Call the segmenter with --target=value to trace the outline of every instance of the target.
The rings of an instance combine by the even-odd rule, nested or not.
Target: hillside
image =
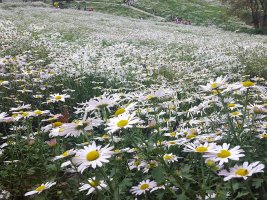
[[[267,167],[267,141],[267,105],[267,36],[233,32],[224,30],[215,26],[180,25],[163,20],[159,11],[157,16],[128,7],[130,13],[120,10],[126,7],[116,3],[103,3],[114,7],[95,11],[56,8],[40,2],[32,3],[0,4],[0,177],[0,198],[16,200],[46,200],[50,199],[65,200],[130,200],[137,199],[152,200],[174,199],[185,200],[208,199],[266,199]],[[140,14],[150,16],[146,20],[138,19]],[[104,2],[95,2],[88,5],[100,5]]]
[[[146,12],[163,18],[169,22],[174,15],[183,19],[189,20],[195,25],[202,25],[206,26],[213,25],[222,28],[226,30],[231,30],[248,31],[251,29],[247,26],[224,6],[220,4],[219,0],[205,0],[207,1],[199,0],[152,0],[154,1],[146,0],[139,0],[131,6]],[[122,0],[99,0],[95,1],[87,1],[87,5],[94,8],[97,11],[105,13],[144,19],[154,18],[150,16],[132,9],[130,6],[125,6],[122,2]],[[86,3],[79,2],[83,5]]]

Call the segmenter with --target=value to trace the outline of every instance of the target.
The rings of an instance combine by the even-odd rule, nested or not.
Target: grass
[[[23,57],[27,60],[23,63],[6,65],[7,70],[12,69],[9,73],[3,74],[3,80],[9,80],[10,84],[0,88],[1,97],[0,112],[8,112],[8,116],[14,114],[21,115],[21,119],[4,124],[0,123],[0,136],[9,136],[1,139],[8,145],[2,151],[0,147],[0,195],[2,189],[9,191],[13,200],[22,200],[25,193],[36,188],[42,183],[49,181],[58,182],[53,188],[29,198],[38,200],[53,199],[63,200],[104,199],[135,199],[130,190],[144,180],[148,179],[178,190],[160,190],[152,193],[147,192],[147,199],[193,199],[200,194],[205,197],[206,193],[217,193],[216,199],[250,199],[251,190],[258,199],[267,199],[263,196],[266,189],[266,171],[259,176],[250,177],[246,182],[234,179],[230,182],[224,181],[215,164],[210,165],[204,162],[203,152],[189,152],[185,151],[190,144],[215,140],[216,146],[227,143],[233,148],[238,145],[244,150],[245,158],[225,164],[222,169],[231,169],[235,164],[239,165],[245,161],[250,163],[258,161],[266,165],[266,140],[257,138],[262,131],[259,126],[265,119],[256,117],[260,110],[256,107],[251,108],[251,103],[265,106],[266,100],[253,87],[245,92],[230,91],[214,94],[219,88],[208,89],[207,94],[202,91],[200,85],[212,86],[217,84],[213,77],[220,75],[228,75],[229,83],[233,83],[232,79],[237,79],[236,85],[248,79],[240,77],[254,72],[240,72],[246,66],[256,73],[267,64],[266,37],[228,32],[209,27],[185,26],[177,26],[173,23],[144,20],[133,20],[137,13],[130,14],[118,9],[131,9],[118,5],[109,5],[100,3],[87,3],[87,5],[106,12],[116,12],[120,15],[130,17],[121,17],[93,12],[51,8],[44,8],[11,7],[12,11],[2,11],[0,6],[0,46],[8,45],[9,49],[0,53],[1,56]],[[76,157],[71,155],[56,162],[51,159],[70,149],[80,152],[82,148],[79,144],[94,141],[103,147],[109,144],[119,151],[101,168],[93,169],[88,167],[83,174],[76,171],[77,166],[61,169],[61,164]],[[56,138],[57,144],[51,146],[49,136],[51,132],[50,127],[56,130],[55,123],[41,121],[52,116],[27,116],[37,109],[50,110],[52,114],[61,114],[67,109],[69,116],[54,121],[65,123],[65,128],[72,126],[72,131],[82,130],[80,137]],[[112,134],[112,140],[102,140],[106,134],[109,123],[117,111],[129,106],[133,102],[137,103],[132,113],[136,112],[141,122],[126,130],[123,128]],[[107,110],[102,104],[86,116],[75,112],[80,103],[94,98],[99,100],[102,93],[117,96],[121,99]],[[88,183],[88,179],[93,177],[113,182],[106,190],[102,188],[90,195],[78,191],[82,183]],[[242,115],[235,118],[226,117],[232,112],[227,106],[225,99],[233,99],[244,108],[237,108]],[[90,131],[84,129],[87,123],[77,123],[89,116],[103,120],[102,124]],[[48,103],[48,99],[56,93],[70,95],[65,102]],[[16,108],[23,103],[32,105],[32,111],[18,112],[11,113],[10,107]],[[168,163],[169,153],[180,157],[176,163]],[[171,138],[164,135],[171,131],[177,132],[177,143]],[[36,94],[45,95],[41,100],[32,97]],[[121,142],[114,142],[114,136],[123,138]],[[33,91],[28,93],[18,92],[25,88]],[[145,173],[129,166],[138,167],[142,170],[147,169]],[[39,80],[42,74],[51,76]],[[116,123],[128,121],[130,117]],[[65,131],[63,127],[57,131]],[[15,164],[12,160],[20,160]],[[50,130],[44,131],[43,127]]]
[[[173,16],[177,16],[183,19],[189,20],[195,25],[203,25],[201,26],[215,25],[226,30],[236,31],[253,33],[252,29],[244,25],[244,22],[239,19],[236,15],[231,13],[226,7],[217,3],[198,0],[138,0],[134,7],[155,15],[162,17],[169,21],[170,21]],[[117,4],[122,4],[122,0],[99,0],[97,1],[89,1],[91,6],[97,11],[105,13],[136,18],[140,18],[144,19],[151,18],[151,16],[145,14],[128,8],[124,6],[116,5],[111,5],[112,3]]]
[[[237,20],[234,15],[229,15],[228,11],[225,7],[211,4],[203,1],[197,0],[156,0],[152,1],[148,0],[140,0],[136,5],[136,7],[146,10],[148,12],[167,18],[173,16],[177,16],[184,19],[190,20],[193,24],[198,25],[209,25],[214,24],[214,25],[228,29],[232,29],[236,26],[239,26]]]
[[[85,2],[77,3],[77,2],[72,4],[72,7],[76,9],[78,4],[80,5],[82,10],[86,7],[87,8],[93,8],[94,10],[95,11],[107,14],[111,14],[121,16],[133,18],[142,19],[149,19],[154,18],[146,14],[132,9],[122,4],[121,5],[111,4],[107,4],[107,3],[103,1],[103,3],[99,2],[87,2],[83,1]],[[114,3],[119,3],[115,1],[114,1]]]

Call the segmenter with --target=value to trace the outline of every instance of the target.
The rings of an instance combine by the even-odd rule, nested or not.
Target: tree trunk
[[[250,0],[250,7],[252,15],[252,21],[253,19],[252,23],[253,23],[255,29],[259,29],[260,27],[260,19],[259,10],[259,6],[257,0]]]
[[[267,33],[267,0],[261,0],[260,3],[261,3],[262,11],[262,16],[261,27],[264,33]]]

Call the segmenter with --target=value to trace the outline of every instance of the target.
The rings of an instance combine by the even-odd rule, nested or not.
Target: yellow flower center
[[[207,137],[207,142],[214,142],[215,139],[212,137]]]
[[[250,87],[255,85],[256,84],[250,81],[246,81],[242,83],[243,87]]]
[[[109,135],[105,134],[101,136],[103,137],[101,138],[105,139],[109,139],[111,137]]]
[[[209,160],[206,162],[207,166],[212,167],[216,166],[215,165],[215,162],[213,160]]]
[[[88,153],[87,152],[86,159],[89,161],[93,161],[99,158],[100,156],[99,152],[96,150],[94,150],[92,151]]]
[[[214,89],[218,87],[216,82],[211,84],[211,88]]]
[[[230,108],[232,108],[236,106],[234,103],[229,103],[228,106]]]
[[[5,80],[0,80],[0,84],[2,84],[4,81]]]
[[[134,166],[136,166],[140,165],[140,161],[136,161],[132,164],[134,164]]]
[[[65,130],[65,128],[61,127],[59,130],[59,132],[64,132]]]
[[[253,112],[256,114],[261,114],[262,113],[262,109],[259,107],[255,106],[254,108],[253,106]]]
[[[147,98],[149,100],[153,98],[153,96],[152,95],[148,95]]]
[[[66,151],[62,154],[61,155],[61,156],[66,157],[69,155],[67,151]]]
[[[121,114],[125,112],[126,110],[123,108],[119,108],[115,113],[115,115],[116,117]]]
[[[247,169],[241,168],[237,170],[236,171],[235,173],[236,175],[245,176],[249,174],[249,171]]]
[[[78,130],[83,130],[88,124],[87,123],[82,121],[83,120],[74,120],[73,122],[76,124],[75,129]]]
[[[197,152],[202,153],[207,152],[208,148],[204,146],[200,146],[195,149],[196,151]]]
[[[156,167],[156,163],[151,162],[151,163],[148,164],[149,169],[150,168],[152,168]]]
[[[195,129],[190,129],[190,133],[193,134],[197,135],[197,130]]]
[[[95,187],[99,185],[100,183],[100,181],[96,181],[90,180],[89,183],[92,187]]]
[[[22,114],[20,114],[24,117],[26,117],[30,114],[27,112],[22,112]]]
[[[167,154],[166,153],[163,157],[164,160],[171,160],[173,157],[173,155]]]
[[[174,141],[170,141],[169,144],[174,145],[177,143]]]
[[[232,113],[233,116],[238,116],[239,114],[239,112],[237,111],[233,112]]]
[[[127,125],[129,121],[127,120],[119,120],[121,121],[117,122],[117,126],[121,128]]]
[[[56,95],[54,98],[57,100],[61,100],[62,98],[62,96],[60,95]]]
[[[145,189],[149,188],[149,184],[145,184],[147,183],[143,184],[140,186],[141,191],[142,190],[147,190]]]
[[[18,117],[18,114],[16,113],[14,114],[10,115],[14,118]]]
[[[187,139],[191,139],[196,137],[196,135],[194,134],[190,134],[186,136]]]
[[[262,138],[267,138],[267,133],[264,133],[262,134],[261,135]]]
[[[119,149],[115,149],[114,152],[116,153],[120,153],[122,151]]]
[[[139,152],[139,149],[135,147],[134,149],[133,147],[133,150]]]
[[[231,152],[227,150],[221,150],[220,153],[217,154],[218,157],[222,158],[226,158],[230,156],[231,156]]]
[[[176,135],[176,133],[175,132],[171,132],[170,135],[171,137],[175,137]]]
[[[35,190],[39,192],[43,191],[45,188],[46,190],[46,186],[42,185],[38,187],[35,189]]]
[[[53,127],[58,127],[62,125],[62,122],[55,122],[51,125],[53,125]]]
[[[41,115],[42,113],[42,111],[41,110],[37,110],[33,112],[37,115]]]
[[[214,96],[222,92],[222,90],[217,90],[212,93]]]

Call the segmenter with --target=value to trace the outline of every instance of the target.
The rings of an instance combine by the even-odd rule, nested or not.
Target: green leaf
[[[265,180],[258,178],[256,178],[252,180],[253,182],[252,181],[252,186],[256,188],[256,189],[260,188],[260,187],[264,181]]]
[[[153,178],[157,181],[156,182],[160,183],[164,181],[165,180],[164,175],[164,171],[162,167],[160,166],[157,167],[152,170],[152,174]]]
[[[180,194],[180,196],[179,194],[177,198],[180,200],[187,200],[188,198],[184,195],[186,194]]]
[[[240,188],[240,184],[238,183],[233,183],[233,190],[236,191]]]
[[[236,199],[242,197],[246,196],[250,193],[248,192],[239,192],[237,196],[236,195]]]
[[[123,191],[127,189],[128,187],[132,186],[132,180],[129,178],[124,178],[119,185],[120,194],[122,190]]]
[[[157,193],[156,197],[158,200],[162,200],[164,195],[164,192],[159,192],[161,193]]]

